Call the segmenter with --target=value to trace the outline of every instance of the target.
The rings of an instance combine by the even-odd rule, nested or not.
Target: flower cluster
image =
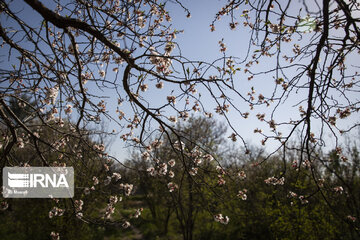
[[[167,186],[169,190],[169,192],[172,192],[178,188],[178,185],[172,182],[169,182],[167,185]]]
[[[238,174],[238,177],[242,180],[246,179],[246,177],[247,177],[245,172],[244,171],[240,171]]]
[[[50,88],[45,87],[46,92],[47,90],[46,95],[44,101],[44,103],[48,105],[53,104],[55,104],[56,99],[58,95],[59,90],[59,86],[54,86],[56,87]]]
[[[246,196],[247,190],[248,189],[242,189],[244,190],[240,190],[237,196],[243,200],[247,200],[247,194]]]
[[[283,185],[285,180],[284,177],[279,178],[279,179],[274,177],[270,177],[266,179],[265,178],[264,182],[269,185],[271,184],[272,185]]]
[[[115,206],[114,206],[119,200],[117,196],[110,196],[109,201],[105,210],[104,217],[105,219],[109,219],[114,212],[115,210]],[[122,200],[120,197],[120,201]]]
[[[61,216],[63,215],[65,210],[64,209],[56,208],[58,207],[53,207],[49,212],[49,218],[53,218],[55,216]]]
[[[53,232],[51,232],[50,236],[52,240],[60,240],[60,236],[59,233]]]
[[[344,193],[343,192],[343,187],[341,186],[337,186],[332,189],[337,193],[340,194]]]
[[[74,204],[76,215],[79,218],[81,218],[83,215],[82,211],[81,213],[83,206],[83,201],[81,200],[76,200],[75,199]]]
[[[150,62],[157,67],[156,68],[157,73],[163,73],[164,75],[168,75],[172,73],[172,70],[170,70],[171,64],[172,62],[170,58],[169,57],[170,52],[167,51],[172,51],[173,47],[171,47],[170,45],[165,49],[166,51],[164,56],[160,56],[160,54],[156,51],[154,47],[150,47],[149,49],[152,56],[149,57]]]
[[[143,208],[139,208],[141,209],[137,209],[134,214],[131,215],[131,218],[138,218],[141,214],[141,213],[143,210]]]
[[[124,194],[127,196],[129,196],[131,193],[133,189],[133,184],[129,184],[127,183],[125,184],[121,183],[120,185],[120,189],[123,189],[124,190]]]
[[[217,222],[219,222],[226,225],[227,224],[229,223],[229,217],[227,216],[223,216],[220,212],[218,215],[217,213],[214,217],[214,220]]]

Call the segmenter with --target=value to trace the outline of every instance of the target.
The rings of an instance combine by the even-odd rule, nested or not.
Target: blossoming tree
[[[326,141],[334,141],[337,153],[343,161],[347,160],[339,143],[340,135],[357,129],[359,79],[358,66],[354,59],[358,58],[360,33],[359,28],[359,5],[356,1],[334,0],[291,2],[285,4],[275,0],[229,0],[216,15],[209,28],[214,32],[221,17],[228,17],[230,28],[235,30],[242,25],[250,30],[250,38],[247,55],[244,59],[228,56],[225,40],[219,41],[219,49],[223,57],[212,62],[194,61],[182,55],[181,48],[176,41],[176,36],[182,32],[171,26],[171,12],[167,12],[167,5],[173,3],[190,17],[190,11],[179,1],[142,0],[90,1],[79,0],[66,2],[54,1],[23,0],[27,4],[20,9],[17,2],[1,0],[0,5],[1,18],[0,35],[2,42],[2,57],[4,63],[0,72],[1,79],[0,114],[2,126],[1,155],[0,166],[16,165],[11,153],[16,148],[22,148],[27,144],[33,146],[44,167],[52,164],[44,156],[44,145],[63,156],[81,160],[83,154],[79,151],[62,151],[61,147],[67,144],[67,139],[73,138],[101,156],[110,160],[116,158],[107,154],[103,144],[89,144],[89,136],[96,136],[100,131],[90,129],[106,120],[116,123],[117,129],[105,133],[111,135],[118,133],[127,144],[140,148],[144,158],[152,162],[154,169],[162,164],[164,169],[167,164],[153,158],[152,151],[161,145],[160,138],[166,137],[177,154],[185,156],[182,145],[187,136],[173,126],[177,120],[186,121],[191,113],[199,112],[210,118],[216,115],[223,116],[232,131],[230,139],[234,141],[240,140],[246,153],[250,153],[247,142],[228,114],[233,111],[239,119],[246,119],[254,115],[260,124],[266,123],[267,129],[255,128],[254,133],[262,135],[262,145],[273,142],[278,144],[275,152],[282,151],[284,162],[276,176],[269,176],[265,183],[276,185],[283,184],[286,179],[286,156],[289,151],[299,151],[301,158],[293,165],[296,171],[305,171],[305,167],[318,187],[317,191],[324,196],[322,173],[317,167],[321,165],[331,169],[328,160],[315,153],[315,149],[324,146]],[[273,80],[272,90],[251,88],[244,90],[238,83],[239,73],[250,82],[265,76]],[[32,108],[27,118],[19,119],[9,106],[9,100],[15,98],[20,106]],[[37,129],[37,125],[53,129],[57,134],[57,141],[49,142]],[[294,104],[299,110],[298,115],[277,118],[288,103]],[[124,196],[131,194],[133,186],[129,183],[123,182],[121,186]],[[110,196],[105,219],[113,213],[115,198]],[[219,163],[220,184],[225,184],[226,172]],[[227,223],[228,219],[220,213],[214,217],[217,222]],[[176,191],[177,183],[167,182],[169,191]],[[298,134],[300,141],[297,147],[290,143]],[[255,66],[264,62],[268,68],[260,71]],[[31,94],[31,103],[20,96],[25,93]],[[187,167],[183,156],[176,164]],[[268,112],[257,112],[262,105],[268,107]],[[248,108],[239,108],[238,101],[245,102]],[[243,190],[239,189],[241,198],[247,198]],[[194,169],[186,169],[189,176],[194,174]],[[158,132],[161,136],[157,141],[152,138]],[[123,227],[129,227],[129,221],[123,221]],[[60,235],[53,232],[52,237],[56,240]],[[75,211],[83,204],[74,204]],[[65,121],[70,127],[64,129]],[[87,222],[86,216],[79,216]]]

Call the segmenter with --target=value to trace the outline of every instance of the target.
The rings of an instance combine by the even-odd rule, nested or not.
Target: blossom
[[[246,173],[244,171],[240,171],[238,174],[239,178],[242,180],[246,179]]]
[[[130,227],[131,224],[127,221],[125,221],[122,225],[123,228],[125,229],[129,227]]]
[[[167,184],[169,191],[169,192],[173,192],[174,190],[178,188],[178,185],[172,182],[170,182]]]
[[[100,184],[99,183],[99,181],[97,177],[95,176],[94,175],[92,179],[94,183],[94,185]]]
[[[297,196],[297,194],[295,192],[289,191],[288,197],[296,198]]]
[[[99,70],[99,73],[100,77],[105,77],[106,74],[104,70]]]
[[[113,173],[112,176],[113,179],[114,177],[115,181],[119,181],[117,180],[121,179],[121,175],[118,173]]]
[[[198,168],[196,168],[192,167],[189,171],[189,174],[193,176],[195,176],[197,174]]]
[[[299,196],[299,197],[301,204],[308,204],[309,201],[305,199],[306,198],[302,195]]]
[[[167,99],[169,103],[171,103],[175,104],[176,102],[176,97],[174,96],[167,96]]]
[[[150,167],[146,169],[148,170],[147,171],[150,175],[151,176],[155,176],[156,174],[155,168],[154,167]]]
[[[237,196],[243,200],[247,200],[247,197],[246,192],[247,194],[247,189],[242,189],[244,190],[239,190],[239,192]]]
[[[156,84],[156,88],[161,89],[163,88],[164,84],[163,82],[160,82]]]
[[[66,114],[71,114],[72,112],[72,105],[68,104],[67,103],[65,110],[64,110]]]
[[[264,182],[269,185],[271,184],[274,185],[283,185],[285,180],[284,177],[279,178],[279,179],[274,177],[270,177],[266,179],[265,178]]]
[[[125,184],[121,183],[120,185],[120,189],[123,189],[124,190],[124,194],[127,196],[129,196],[131,193],[133,189],[133,184],[129,184],[127,183]]]
[[[60,240],[60,236],[59,233],[53,232],[51,232],[50,236],[52,240]]]
[[[61,209],[57,207],[53,207],[49,212],[49,218],[53,218],[55,216],[61,216],[63,215],[65,210],[63,209]]]
[[[333,188],[336,193],[342,194],[343,192],[343,187],[342,186],[338,186]]]
[[[172,159],[168,161],[168,163],[170,167],[174,167],[176,162],[174,161],[176,160]]]
[[[168,175],[171,179],[172,178],[175,176],[174,172],[170,170],[168,173]]]
[[[148,85],[147,84],[144,84],[140,85],[140,87],[141,91],[145,92],[148,88]]]
[[[56,85],[55,87],[51,88],[49,88],[45,87],[46,91],[47,89],[46,96],[44,102],[49,105],[50,104],[55,104],[56,99],[58,95],[59,90],[59,86]]]
[[[356,221],[356,217],[349,215],[347,217],[350,221],[355,222]]]
[[[218,215],[217,213],[214,217],[214,220],[217,222],[219,222],[226,225],[226,223],[227,225],[229,221],[229,217],[227,216],[223,216],[220,212]]]

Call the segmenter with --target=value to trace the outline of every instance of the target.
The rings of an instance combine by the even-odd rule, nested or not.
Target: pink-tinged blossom
[[[170,170],[168,173],[168,175],[171,179],[172,178],[175,176],[174,172]]]
[[[306,199],[305,198],[302,194],[301,196],[300,194],[299,199],[301,203],[301,204],[305,205],[303,204],[307,204],[310,202]]]
[[[322,179],[318,179],[318,185],[319,187],[323,187],[324,185],[325,180],[321,178]]]
[[[147,152],[143,152],[141,155],[142,160],[148,160],[150,158],[150,154]]]
[[[24,142],[22,138],[18,137],[17,146],[20,148],[24,148],[25,146]]]
[[[204,158],[205,161],[212,161],[214,159],[212,155],[208,154],[205,154],[203,158]]]
[[[223,175],[226,174],[225,170],[220,166],[216,166],[216,170],[218,173]]]
[[[166,175],[167,173],[167,164],[165,163],[161,163],[159,166],[159,170],[158,171],[160,175]]]
[[[246,196],[247,190],[248,189],[242,189],[244,190],[240,190],[237,196],[243,200],[247,200],[247,194]]]
[[[119,181],[117,180],[121,179],[121,177],[120,173],[113,173],[112,176],[113,179],[114,177],[115,181]]]
[[[131,217],[134,218],[138,218],[141,214],[141,213],[143,210],[143,208],[139,208],[141,209],[137,209],[134,214],[133,213]]]
[[[163,88],[164,84],[163,82],[160,82],[156,84],[156,88],[161,89]]]
[[[180,151],[185,149],[185,143],[181,142],[183,141],[178,142],[180,141],[176,141],[174,144],[174,147],[175,149]]]
[[[124,194],[127,196],[129,196],[131,193],[133,189],[133,184],[129,184],[127,183],[125,184],[121,183],[120,185],[120,189],[123,189],[124,190]]]
[[[103,77],[101,78],[105,77],[106,74],[104,70],[99,70],[99,73],[100,77]]]
[[[59,233],[53,232],[51,232],[50,235],[51,239],[54,240],[60,240],[60,236]]]
[[[104,185],[106,186],[110,184],[111,182],[111,177],[109,176],[108,175],[104,181]]]
[[[87,187],[84,188],[84,193],[85,195],[89,195],[90,193],[90,189]]]
[[[94,185],[98,185],[99,183],[99,181],[97,177],[95,176],[94,175],[92,179],[94,184]]]
[[[219,186],[224,185],[225,185],[226,181],[225,180],[222,176],[223,175],[218,175],[218,185],[221,185]]]
[[[356,221],[356,217],[349,215],[347,217],[350,221],[355,222]]]
[[[174,161],[176,160],[172,159],[168,161],[168,163],[170,167],[174,167],[176,162]]]
[[[49,218],[53,218],[55,216],[61,216],[63,215],[65,210],[64,209],[56,208],[58,207],[53,207],[49,212]]]
[[[66,114],[71,114],[72,112],[72,105],[68,104],[67,104],[64,110]]]
[[[242,180],[246,179],[246,173],[244,171],[240,171],[238,174],[239,178]]]
[[[82,210],[83,206],[83,201],[81,200],[75,200],[74,203],[74,205],[76,212],[80,212]]]
[[[220,212],[218,215],[217,213],[214,217],[214,220],[217,222],[219,222],[226,225],[227,224],[229,223],[229,217],[227,216],[223,216]]]
[[[176,97],[174,96],[167,96],[167,100],[170,104],[171,103],[175,104],[176,102]]]
[[[283,185],[285,180],[285,178],[283,177],[279,178],[279,179],[274,177],[270,177],[266,179],[265,178],[264,182],[269,185],[271,184],[272,185]]]
[[[127,221],[125,221],[122,225],[123,228],[125,229],[129,227],[130,227],[131,224]]]
[[[341,186],[336,186],[338,187],[334,187],[333,190],[337,193],[342,194],[343,192],[343,187]]]
[[[169,190],[169,192],[172,192],[178,188],[178,185],[172,182],[169,182],[167,185],[167,186]]]
[[[45,87],[45,90],[47,90],[44,102],[48,105],[51,104],[55,104],[56,99],[58,95],[59,89],[58,85],[53,88],[49,88]]]
[[[192,167],[189,171],[189,173],[192,177],[193,176],[197,175],[198,168],[196,168]]]
[[[140,85],[141,92],[142,90],[144,92],[148,90],[148,85],[147,84],[144,84]]]

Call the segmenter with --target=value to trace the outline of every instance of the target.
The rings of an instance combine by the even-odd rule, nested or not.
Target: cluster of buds
[[[131,224],[127,221],[125,221],[122,225],[123,228],[125,229],[131,226]]]
[[[291,198],[296,198],[297,196],[297,194],[295,192],[289,191],[288,197]]]

